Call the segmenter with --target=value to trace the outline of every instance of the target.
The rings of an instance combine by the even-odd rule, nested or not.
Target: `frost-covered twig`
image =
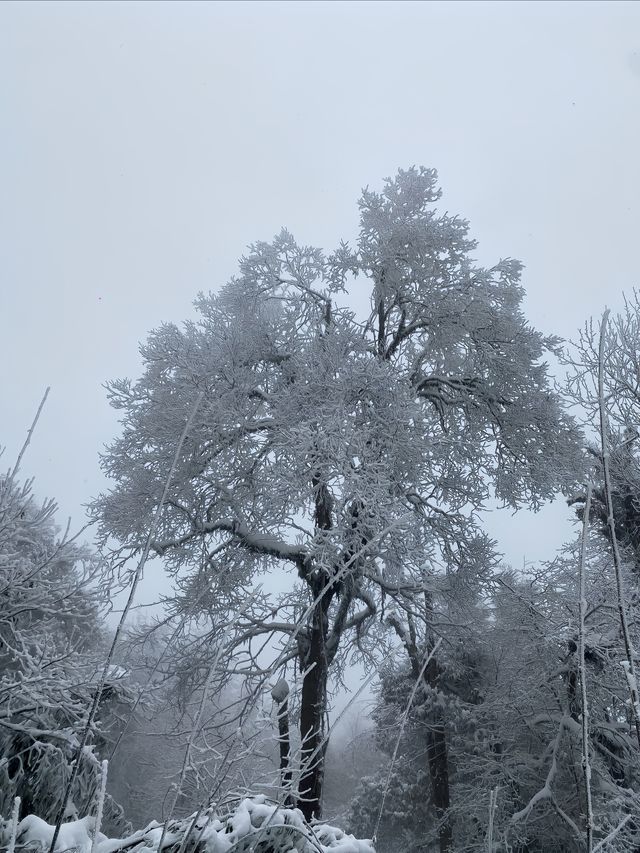
[[[631,815],[627,815],[612,831],[593,848],[593,853],[599,853],[599,851],[604,850],[605,846],[611,842],[620,832],[629,821],[631,819]]]
[[[185,425],[177,445],[170,469],[167,476],[161,498],[148,533],[144,549],[133,577],[128,598],[115,631],[99,682],[96,687],[93,700],[77,751],[76,758],[63,797],[56,821],[55,828],[48,853],[54,853],[55,847],[63,820],[65,809],[78,773],[82,757],[110,668],[115,650],[122,632],[149,554],[151,545],[176,467],[179,455],[188,432],[205,393],[200,392]]]
[[[625,670],[630,693],[631,706],[639,749],[640,747],[640,705],[634,660],[634,652],[627,620],[625,596],[622,573],[622,562],[616,534],[609,463],[608,422],[604,390],[604,370],[605,342],[609,311],[605,310],[602,318],[600,331],[598,365],[598,393],[601,447],[607,520],[611,540],[616,584],[618,610],[626,657]]]
[[[584,779],[586,799],[586,853],[592,853],[593,839],[593,814],[591,788],[591,769],[589,751],[589,713],[586,680],[585,653],[585,628],[586,598],[585,585],[586,563],[586,554],[588,538],[592,488],[590,481],[587,486],[586,497],[583,517],[582,532],[579,566],[579,623],[578,632],[579,674],[581,690],[582,718],[582,764]]]
[[[187,847],[188,842],[200,816],[204,808],[201,806],[194,815],[189,825],[187,830],[184,835],[177,853],[184,853]],[[162,846],[162,838],[158,849],[161,850]],[[164,829],[163,834],[164,836]]]
[[[22,459],[30,443],[34,431],[51,388],[48,386],[45,391],[25,440],[19,453],[15,464],[9,476],[9,480],[13,481],[19,470]]]
[[[293,824],[282,825],[278,824],[265,827],[264,834],[266,835],[269,829],[278,830],[283,833],[294,835],[295,834],[299,836],[315,848],[320,853],[325,853],[324,849],[314,837],[312,833],[312,828],[309,826],[303,829]],[[239,838],[226,853],[245,853],[247,850],[246,843],[246,839]],[[249,848],[249,851],[254,851],[260,848],[258,848],[253,845]],[[263,835],[259,832],[258,837]],[[290,849],[294,850],[297,848],[293,847]]]

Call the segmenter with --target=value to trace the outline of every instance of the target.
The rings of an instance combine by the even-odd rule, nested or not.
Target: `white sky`
[[[442,207],[469,218],[483,263],[514,255],[525,263],[526,315],[542,331],[571,337],[588,316],[620,305],[621,292],[636,287],[640,184],[640,3],[602,3],[371,3],[5,2],[0,7],[0,443],[8,447],[0,467],[7,468],[16,455],[45,386],[53,388],[22,473],[35,475],[38,492],[58,499],[62,520],[72,514],[76,528],[84,521],[82,505],[106,486],[98,468],[98,452],[118,431],[101,384],[108,379],[139,375],[138,345],[158,323],[188,318],[195,293],[217,288],[229,278],[248,242],[271,238],[284,224],[301,241],[329,248],[357,234],[359,190],[413,163],[438,168],[444,192]],[[489,526],[514,565],[552,555],[557,544],[571,535],[561,502],[537,516],[494,516]]]

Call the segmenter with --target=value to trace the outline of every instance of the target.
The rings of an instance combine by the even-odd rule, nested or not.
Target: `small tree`
[[[160,497],[177,440],[196,397],[204,396],[183,446],[153,548],[182,579],[179,598],[186,609],[206,600],[209,614],[241,612],[227,645],[226,670],[263,681],[290,662],[301,673],[299,803],[306,816],[320,815],[328,677],[351,649],[371,663],[383,628],[375,618],[391,596],[401,613],[415,614],[415,601],[425,605],[415,637],[419,656],[432,644],[428,582],[441,571],[439,560],[456,541],[465,542],[470,520],[492,492],[512,507],[549,498],[578,463],[576,432],[549,383],[542,355],[558,343],[534,331],[521,315],[520,263],[507,259],[488,269],[475,265],[466,221],[435,211],[439,193],[434,170],[410,169],[387,181],[381,194],[365,190],[360,202],[361,232],[355,251],[344,244],[328,257],[316,248],[299,246],[285,230],[271,244],[256,243],[240,264],[240,276],[216,294],[197,298],[198,323],[162,326],[142,348],[146,372],[138,382],[120,381],[109,385],[111,403],[123,413],[123,432],[103,456],[104,471],[115,480],[113,490],[93,503],[104,537],[115,536],[128,550],[139,551]],[[285,594],[255,593],[260,576],[275,572],[286,575]],[[369,307],[360,315],[340,305],[340,293],[353,284]],[[430,772],[442,780],[440,808],[448,808],[442,750],[438,749]],[[260,649],[273,648],[281,638],[282,644],[271,662]],[[443,819],[443,850],[451,835]],[[436,661],[428,678],[436,686]]]
[[[106,601],[105,572],[100,562],[89,551],[58,532],[54,523],[55,503],[49,500],[38,506],[32,492],[32,482],[19,483],[16,469],[0,478],[0,813],[8,814],[14,797],[20,796],[23,815],[33,813],[50,820],[55,818],[74,756],[74,747],[96,687],[96,672],[100,653],[101,611]],[[87,751],[72,798],[78,809],[88,807],[99,769],[98,760]],[[106,686],[101,702],[105,712],[118,688],[114,683]],[[118,816],[118,809],[112,803],[111,816]]]
[[[640,301],[635,291],[632,298],[624,300],[624,310],[605,322],[601,349],[601,325],[590,320],[581,331],[577,342],[565,354],[565,362],[569,367],[568,396],[584,414],[593,468],[594,487],[591,503],[591,517],[610,544],[612,538],[605,490],[600,422],[599,374],[602,373],[602,385],[607,427],[606,442],[609,452],[609,482],[617,542],[624,553],[633,576],[633,587],[637,588],[640,577],[640,455],[638,446],[640,417],[640,362],[638,356],[640,344]],[[581,517],[586,494],[576,494],[571,500]]]

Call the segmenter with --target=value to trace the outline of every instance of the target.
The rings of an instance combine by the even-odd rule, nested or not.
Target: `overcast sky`
[[[412,163],[437,168],[444,192],[441,207],[469,218],[482,263],[513,255],[525,263],[526,315],[540,330],[570,338],[588,317],[619,306],[622,292],[637,286],[640,179],[640,3],[394,3],[5,2],[0,5],[0,441],[7,449],[0,465],[6,469],[15,457],[46,385],[53,388],[22,473],[36,476],[38,494],[53,496],[78,527],[83,523],[83,504],[106,486],[98,467],[98,451],[117,434],[117,420],[107,405],[102,382],[140,373],[138,345],[158,323],[188,318],[196,292],[218,289],[231,275],[248,242],[270,238],[284,225],[301,241],[330,249],[357,234],[357,199],[363,186],[379,187],[383,178]],[[489,526],[513,564],[548,556],[571,532],[561,501],[535,518],[494,516]]]

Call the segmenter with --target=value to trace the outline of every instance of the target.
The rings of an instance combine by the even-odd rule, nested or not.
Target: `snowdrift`
[[[166,827],[154,821],[144,829],[122,839],[110,839],[98,832],[92,853],[148,853],[152,851],[170,853],[274,853],[376,853],[370,840],[359,840],[337,828],[321,823],[308,824],[298,809],[284,808],[267,800],[263,795],[236,801],[235,807],[210,807],[179,821],[169,821]],[[16,853],[48,851],[55,828],[35,815],[29,815],[19,823],[16,836]],[[62,825],[54,853],[72,852],[91,853],[96,819],[90,816]]]

